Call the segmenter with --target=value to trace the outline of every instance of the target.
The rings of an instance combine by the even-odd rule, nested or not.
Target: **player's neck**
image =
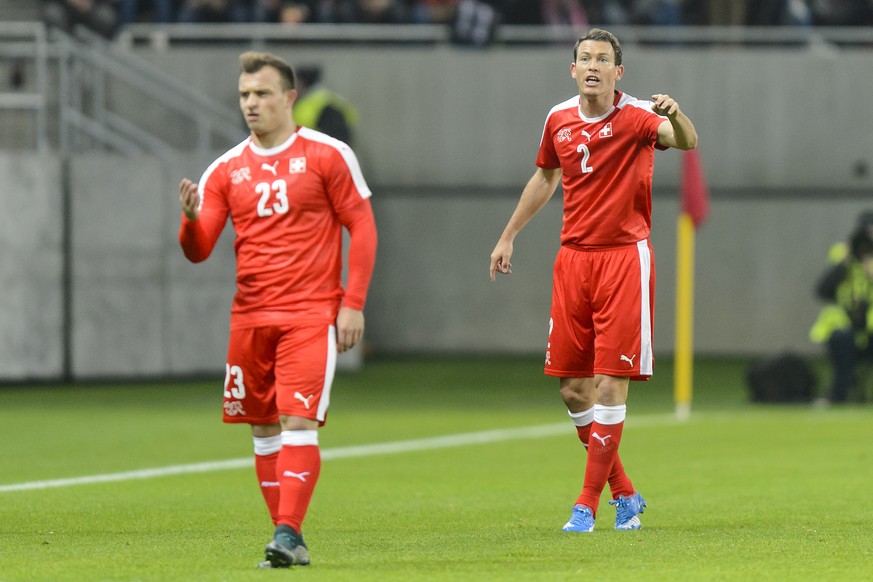
[[[613,105],[614,94],[603,94],[595,96],[580,95],[580,110],[583,115],[588,118],[598,118],[607,113]]]
[[[290,124],[273,131],[261,133],[252,132],[252,140],[255,145],[263,149],[270,149],[285,143],[296,130],[296,125]]]

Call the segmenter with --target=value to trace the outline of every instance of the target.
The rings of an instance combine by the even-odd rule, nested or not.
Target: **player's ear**
[[[624,71],[624,67],[623,65],[619,65],[618,64],[617,69],[616,81],[620,80],[622,78]]]
[[[286,99],[288,103],[289,106],[294,104],[298,96],[298,93],[296,89],[289,89],[286,93]]]

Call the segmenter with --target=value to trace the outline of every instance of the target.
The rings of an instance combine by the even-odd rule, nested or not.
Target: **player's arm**
[[[654,102],[652,109],[654,113],[667,117],[667,121],[662,122],[658,129],[658,143],[663,146],[686,150],[690,150],[696,148],[698,141],[697,133],[691,120],[683,113],[674,99],[665,94],[656,94],[651,97]]]
[[[495,273],[500,272],[506,274],[511,274],[511,265],[510,260],[513,250],[514,239],[534,215],[542,209],[554,193],[561,178],[561,168],[538,168],[525,187],[518,204],[491,255],[490,260],[490,281],[495,282]]]
[[[198,185],[187,178],[180,181],[179,192],[179,199],[182,212],[182,221],[179,233],[179,241],[185,255],[191,262],[200,262],[206,259],[211,253],[226,221],[226,209],[223,215],[219,213],[211,213],[204,215],[201,206],[201,198]]]
[[[339,213],[340,219],[350,235],[348,255],[348,277],[346,293],[336,321],[338,351],[343,352],[353,347],[361,340],[364,330],[364,319],[363,310],[375,262],[377,243],[377,230],[371,204],[367,198]]]

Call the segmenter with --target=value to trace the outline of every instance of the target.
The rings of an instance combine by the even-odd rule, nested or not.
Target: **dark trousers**
[[[873,360],[873,346],[869,342],[866,349],[861,350],[856,345],[854,332],[850,330],[836,331],[832,334],[827,343],[830,360],[832,366],[833,378],[830,397],[832,402],[846,402],[859,380],[856,374],[856,369],[861,360]]]

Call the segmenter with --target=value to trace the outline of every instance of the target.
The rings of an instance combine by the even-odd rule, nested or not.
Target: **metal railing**
[[[287,43],[330,43],[409,44],[430,45],[451,43],[452,31],[448,25],[338,24],[310,24],[294,25],[272,24],[135,24],[120,31],[116,41],[125,47],[144,46],[161,49],[200,43],[248,43],[252,44]],[[823,43],[838,46],[873,46],[873,27],[796,27],[782,26],[760,27],[732,26],[618,26],[609,28],[626,44],[668,45],[797,46]],[[503,25],[496,28],[493,44],[499,46],[544,45],[560,42],[572,42],[587,30],[569,26],[543,26]]]
[[[15,111],[29,111],[33,113],[35,121],[36,147],[38,151],[45,152],[48,148],[47,128],[48,106],[48,74],[49,46],[45,27],[38,23],[16,22],[0,22],[0,59],[7,59],[11,61],[29,61],[34,63],[34,87],[18,91],[8,90],[0,93],[0,109]]]
[[[166,128],[149,126],[118,112],[118,104],[112,101],[110,88],[122,85],[143,96],[152,104],[190,122],[193,129],[194,149],[200,153],[224,148],[239,141],[243,133],[238,112],[219,104],[129,52],[116,43],[109,42],[85,29],[78,29],[74,37],[48,28],[44,24],[31,22],[0,23],[0,61],[23,63],[29,72],[33,70],[33,82],[17,90],[13,88],[0,92],[0,112],[30,111],[34,114],[33,136],[37,151],[44,152],[55,146],[62,152],[79,151],[90,149],[106,149],[128,155],[149,153],[163,159],[171,158],[177,148],[167,139]],[[57,124],[49,123],[53,116],[57,118]]]
[[[62,99],[60,104],[61,130],[60,148],[65,150],[77,145],[71,130],[76,130],[109,147],[129,155],[147,152],[162,158],[173,157],[175,148],[156,128],[146,128],[114,112],[106,93],[109,82],[123,84],[131,88],[151,102],[190,120],[196,129],[195,149],[201,153],[223,148],[240,140],[241,132],[238,113],[215,102],[132,54],[86,30],[78,30],[76,39],[58,33],[56,43],[62,91]]]

